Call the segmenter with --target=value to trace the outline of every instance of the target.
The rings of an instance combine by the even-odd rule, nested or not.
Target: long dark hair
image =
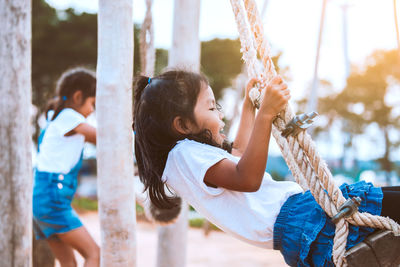
[[[134,115],[134,122],[133,127],[135,131],[135,153],[139,172],[139,176],[149,194],[150,200],[157,208],[164,209],[174,208],[177,204],[176,197],[165,192],[165,186],[161,179],[165,166],[167,160],[168,154],[178,141],[186,138],[219,147],[231,152],[231,144],[225,141],[222,147],[214,141],[211,132],[206,129],[197,134],[183,135],[178,133],[173,128],[173,121],[175,117],[179,116],[185,121],[196,123],[194,114],[194,110],[200,90],[208,86],[208,82],[205,76],[196,73],[180,70],[170,70],[150,79],[144,76],[138,76],[135,80],[134,86],[135,92]]]
[[[47,120],[47,114],[49,110],[54,110],[54,114],[50,120],[54,120],[61,111],[65,108],[67,99],[70,99],[76,91],[82,91],[83,102],[89,97],[94,97],[96,94],[96,80],[95,73],[92,71],[83,67],[76,67],[63,72],[57,82],[56,87],[56,96],[54,99],[50,100],[46,108],[45,116]]]

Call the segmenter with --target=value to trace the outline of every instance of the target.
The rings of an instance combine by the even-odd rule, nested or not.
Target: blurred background
[[[330,167],[337,183],[366,180],[378,185],[400,185],[400,67],[395,15],[398,11],[394,1],[362,0],[347,1],[285,0],[257,0],[262,16],[266,35],[271,44],[274,62],[280,74],[284,76],[292,92],[291,106],[298,113],[314,110],[320,114],[310,132],[317,144],[319,151]],[[32,62],[34,146],[40,126],[44,126],[42,114],[47,102],[54,94],[55,83],[59,75],[67,68],[82,65],[95,69],[97,57],[97,0],[33,0]],[[237,127],[244,86],[249,78],[245,75],[236,26],[229,1],[202,0],[200,14],[201,70],[208,78],[216,96],[223,108],[228,136],[232,141]],[[153,15],[156,52],[156,75],[166,66],[168,61],[168,51],[172,41],[173,0],[154,0]],[[96,196],[96,174],[95,147],[88,145],[85,149],[85,160],[78,194],[92,198]],[[145,1],[134,0],[134,16],[133,27],[135,39],[134,74],[140,73],[139,32],[146,10]],[[293,179],[276,145],[272,143],[267,169],[276,180]],[[88,119],[95,125],[94,116]]]
[[[400,185],[400,55],[396,1],[362,0],[256,0],[262,18],[266,36],[271,45],[273,60],[278,71],[286,80],[292,93],[291,105],[297,114],[315,110],[320,114],[312,128],[308,130],[317,144],[319,152],[327,162],[337,184],[367,180],[377,186]],[[39,129],[44,126],[43,112],[47,103],[55,94],[55,84],[60,74],[67,69],[80,65],[95,69],[97,57],[97,0],[32,0],[32,84],[33,110],[32,124],[33,130],[32,143],[35,153]],[[200,20],[201,62],[201,71],[206,75],[225,114],[227,136],[232,140],[236,133],[245,84],[249,80],[244,69],[236,25],[229,0],[201,0]],[[189,221],[190,226],[188,258],[191,266],[241,266],[244,261],[250,266],[286,266],[279,252],[259,249],[229,238],[190,208]],[[98,243],[100,239],[97,211],[96,151],[94,146],[86,145],[77,194],[72,205],[80,214]],[[159,74],[168,62],[168,50],[171,46],[174,0],[154,0],[153,7],[154,41],[156,49],[155,74]],[[152,266],[156,257],[153,249],[157,241],[155,226],[147,224],[142,207],[137,204],[139,266]],[[134,0],[132,29],[134,33],[134,75],[140,73],[139,34],[146,10],[145,0]],[[275,180],[293,180],[290,172],[272,137],[267,168]],[[90,124],[96,125],[95,114],[88,118]],[[137,182],[135,190],[140,191],[142,185]],[[78,257],[79,265],[83,264],[83,259]],[[192,230],[196,227],[201,227],[202,231]],[[202,247],[203,253],[199,253],[198,247]]]

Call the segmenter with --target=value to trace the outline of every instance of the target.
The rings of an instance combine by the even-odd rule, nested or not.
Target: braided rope
[[[246,64],[247,72],[250,77],[256,77],[261,78],[260,73],[264,73],[263,67],[259,65],[257,58],[257,53],[254,47],[254,43],[248,28],[245,18],[244,14],[243,7],[234,0],[231,0],[231,3],[236,22],[239,30],[239,34],[241,45],[242,58]],[[280,141],[278,144],[288,164],[289,168],[293,174],[295,178],[297,183],[301,184],[305,179],[301,177],[302,174],[295,161],[293,156],[290,151],[286,139],[278,139],[277,137],[281,133],[273,126],[272,132],[276,139]],[[302,184],[303,189],[307,190],[308,186],[304,184]],[[259,91],[256,89],[257,93]]]
[[[343,195],[339,188],[334,184],[332,176],[325,162],[318,153],[315,145],[310,136],[305,132],[301,132],[298,136],[294,137],[283,138],[280,133],[294,116],[288,105],[280,114],[274,122],[273,135],[276,139],[282,153],[298,183],[303,184],[304,179],[311,192],[317,201],[330,217],[336,214],[341,205],[346,201]],[[254,51],[254,40],[264,68],[264,77],[268,80],[272,79],[276,74],[274,65],[269,55],[270,51],[269,45],[263,35],[263,29],[254,0],[244,0],[248,21],[255,39],[251,38],[245,21],[243,8],[237,0],[231,0],[232,6],[239,32],[242,46],[243,58],[248,68],[249,75],[256,77],[253,72],[260,73],[255,70],[256,54]],[[358,225],[391,230],[397,235],[400,233],[400,228],[398,224],[391,219],[358,212],[348,218],[339,220],[336,225],[336,231],[334,240],[333,255],[333,260],[337,266],[345,266],[344,256],[347,239],[348,231],[348,222]]]
[[[153,0],[146,0],[146,6],[147,8],[145,17],[141,27],[140,36],[140,57],[141,67],[142,73],[148,76],[152,77],[154,74],[155,57],[154,38],[154,32],[152,20],[152,13],[151,11]]]

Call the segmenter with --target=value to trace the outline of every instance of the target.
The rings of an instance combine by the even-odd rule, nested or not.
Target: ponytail
[[[46,107],[45,114],[46,120],[48,120],[48,112],[51,110],[55,111],[54,112],[53,117],[52,115],[51,120],[54,120],[57,116],[65,107],[65,99],[64,101],[61,97],[57,97],[57,98],[50,100]]]
[[[134,83],[134,95],[135,107],[140,101],[141,95],[142,95],[144,90],[149,83],[150,85],[151,79],[152,78],[145,76],[139,76],[135,78]]]
[[[138,75],[140,76],[135,77],[133,84],[134,84],[134,108],[133,106],[134,116],[136,115],[138,108],[139,110],[140,99],[147,85],[150,84],[151,80],[151,78],[146,76]],[[135,121],[133,118],[133,122],[132,127],[135,132]]]
[[[58,115],[66,106],[66,102],[68,98],[71,98],[76,91],[82,91],[83,100],[89,97],[94,97],[96,94],[96,80],[95,73],[88,69],[81,67],[75,67],[77,68],[70,69],[64,72],[57,81],[56,88],[57,98],[50,100],[46,108],[46,120],[47,118],[47,114],[49,110],[54,110],[54,114],[50,120],[54,120]]]

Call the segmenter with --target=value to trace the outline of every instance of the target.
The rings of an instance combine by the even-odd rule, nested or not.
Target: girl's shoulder
[[[64,109],[60,111],[60,112],[52,122],[51,120],[51,123],[56,124],[62,124],[67,123],[67,124],[71,123],[74,124],[79,123],[77,124],[86,122],[86,118],[83,115],[71,108],[64,108]]]
[[[53,129],[58,133],[62,135],[63,135],[69,132],[82,123],[86,123],[86,119],[83,115],[76,111],[70,108],[65,108],[59,113],[55,119],[49,122],[49,129]]]
[[[211,150],[220,151],[224,151],[224,150],[218,147],[213,146],[208,144],[202,143],[192,140],[186,138],[182,140],[179,140],[175,146],[172,150],[193,149]]]
[[[56,119],[58,118],[67,119],[71,118],[72,119],[85,120],[85,117],[83,115],[71,108],[64,108],[58,115],[56,118]]]
[[[194,156],[205,155],[216,154],[223,155],[229,157],[233,156],[226,151],[218,147],[213,146],[208,144],[202,143],[192,140],[186,138],[182,140],[178,141],[174,148],[170,151],[169,155],[183,155]]]

